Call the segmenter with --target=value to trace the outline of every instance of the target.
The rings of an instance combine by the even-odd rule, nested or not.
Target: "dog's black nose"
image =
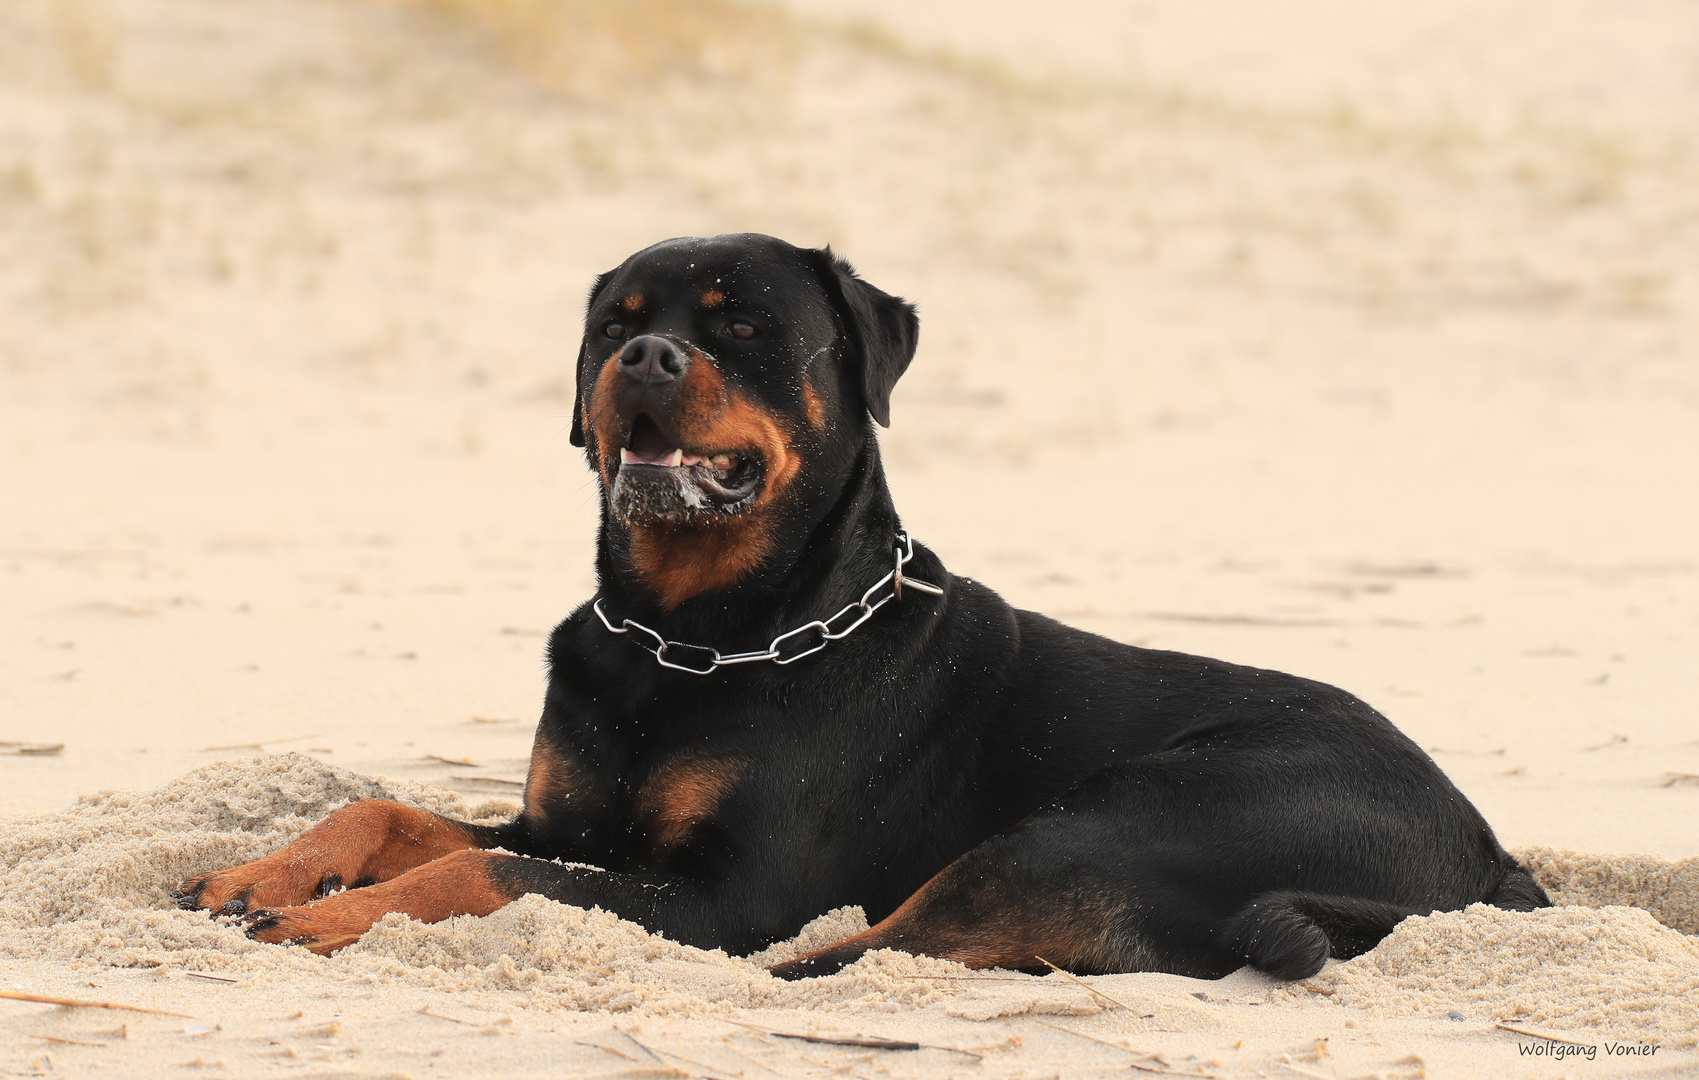
[[[690,362],[688,354],[671,340],[655,335],[643,335],[629,341],[619,355],[621,371],[631,379],[647,385],[662,384],[682,377]]]

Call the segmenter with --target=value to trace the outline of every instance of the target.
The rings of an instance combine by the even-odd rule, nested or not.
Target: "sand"
[[[1694,1071],[1699,686],[1689,675],[1699,617],[1699,488],[1699,82],[1688,60],[1699,17],[1678,1],[1402,5],[1372,25],[1340,4],[1307,0],[1276,21],[1254,5],[1059,3],[1041,19],[935,0],[889,8],[518,0],[19,0],[0,8],[0,702],[0,990],[162,1009],[181,1016],[0,1001],[0,1074],[402,1075],[1047,1075],[1614,1076]],[[487,918],[424,928],[395,917],[334,959],[260,946],[164,898],[186,872],[268,851],[346,800],[377,793],[452,813],[489,816],[518,794],[541,690],[541,636],[590,591],[595,492],[566,435],[577,314],[590,277],[657,237],[742,229],[838,247],[876,283],[921,303],[924,337],[883,442],[904,520],[952,566],[1028,606],[1117,639],[1293,670],[1361,694],[1427,747],[1564,906],[1525,916],[1479,909],[1408,921],[1376,951],[1289,988],[1244,971],[1217,983],[1135,974],[1077,984],[883,954],[812,984],[777,984],[750,961],[675,946],[611,916],[528,899]],[[802,1043],[768,1034],[878,1035],[927,1044],[913,1052]],[[841,911],[803,932],[816,943],[860,925]]]
[[[1411,1055],[1387,1047],[1417,1044],[1425,1060],[1465,1060],[1483,1071],[1512,1067],[1517,1044],[1547,1045],[1494,1024],[1550,1033],[1577,1044],[1652,1047],[1660,1065],[1691,1069],[1699,1056],[1699,944],[1634,904],[1658,903],[1691,924],[1699,860],[1616,859],[1550,850],[1530,858],[1562,906],[1523,915],[1483,906],[1407,920],[1376,950],[1296,984],[1279,984],[1248,969],[1217,983],[1162,975],[1039,978],[880,951],[834,976],[787,984],[760,967],[866,927],[859,909],[825,913],[796,938],[747,959],[678,945],[599,909],[584,911],[530,895],[490,916],[426,925],[394,914],[333,958],[250,942],[233,923],[174,909],[167,888],[199,868],[249,860],[286,842],[331,809],[357,797],[388,797],[471,820],[499,818],[512,804],[478,803],[418,782],[373,780],[297,754],[215,763],[147,794],[105,793],[7,827],[0,842],[0,954],[32,976],[21,992],[164,1009],[184,1016],[38,1007],[32,1016],[13,1002],[5,1026],[18,1043],[9,1066],[26,1073],[55,1052],[62,1068],[164,1069],[196,1060],[242,1071],[357,1059],[365,1067],[477,1069],[501,1076],[538,1054],[575,1046],[589,1033],[653,1033],[657,1064],[701,1075],[743,1074],[742,1059],[784,1074],[821,1062],[854,1071],[857,1053],[773,1040],[771,1033],[899,1039],[943,1049],[858,1052],[900,1076],[974,1063],[976,1072],[1016,1076],[1041,1063],[1080,1068],[1103,1064],[1105,1039],[1128,1061],[1218,1076],[1247,1074],[1293,1053],[1333,1069],[1394,1068]],[[636,1053],[620,1035],[607,1053]],[[80,1040],[32,1046],[29,1037]]]

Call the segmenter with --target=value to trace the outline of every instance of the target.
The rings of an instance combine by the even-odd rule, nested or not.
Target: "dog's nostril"
[[[652,335],[645,335],[629,342],[620,354],[621,368],[627,376],[644,383],[658,383],[674,380],[681,376],[689,364],[689,357],[679,346],[667,339]]]

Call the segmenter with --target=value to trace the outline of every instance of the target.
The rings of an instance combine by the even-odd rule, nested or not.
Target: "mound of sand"
[[[1312,1001],[1317,991],[1338,1003],[1389,1016],[1459,1012],[1467,1018],[1535,1022],[1573,1032],[1633,1029],[1643,1038],[1656,1036],[1667,1045],[1689,1048],[1699,1041],[1699,943],[1664,926],[1642,909],[1617,905],[1596,908],[1564,906],[1523,914],[1476,904],[1463,911],[1409,919],[1368,955],[1329,967],[1307,984],[1276,992],[1277,1000]]]
[[[889,953],[871,957],[844,975],[795,985],[775,980],[762,967],[866,928],[860,909],[842,909],[817,918],[796,937],[745,960],[676,944],[602,910],[573,908],[532,895],[487,918],[464,917],[429,926],[392,914],[356,945],[326,961],[298,948],[281,949],[250,942],[235,923],[176,909],[167,892],[194,872],[246,862],[286,843],[331,811],[357,798],[388,798],[465,820],[486,822],[513,813],[511,803],[469,804],[456,794],[413,782],[370,779],[296,754],[213,764],[147,794],[109,792],[80,799],[71,809],[6,826],[0,840],[0,869],[9,885],[0,904],[0,955],[33,959],[51,957],[72,966],[156,967],[239,974],[315,973],[328,978],[394,981],[453,991],[523,989],[541,1003],[562,1009],[702,1013],[743,1006],[925,1005],[940,997],[925,975],[965,973],[959,965]]]
[[[392,914],[356,945],[331,958],[250,942],[236,926],[175,909],[167,890],[196,871],[239,863],[273,850],[340,805],[361,797],[389,798],[467,820],[491,820],[513,811],[508,803],[469,804],[458,795],[412,782],[378,780],[290,754],[214,764],[146,794],[109,792],[81,799],[69,809],[5,826],[0,833],[0,869],[9,885],[0,904],[0,954],[76,967],[172,968],[285,982],[294,979],[395,984],[455,993],[521,990],[529,1003],[547,1008],[706,1017],[747,1009],[873,1012],[924,1010],[974,1020],[1021,1014],[1077,1015],[1102,1011],[1105,1005],[1064,977],[976,976],[956,964],[886,952],[872,955],[837,976],[791,984],[772,978],[762,967],[865,927],[859,909],[839,909],[814,921],[795,938],[748,959],[679,945],[605,911],[573,908],[532,895],[486,918],[464,917],[429,926]],[[1571,1030],[1622,1030],[1675,1047],[1693,1046],[1699,1029],[1699,944],[1674,928],[1694,926],[1694,860],[1673,864],[1636,856],[1596,856],[1540,850],[1526,858],[1565,906],[1523,915],[1483,906],[1408,920],[1371,954],[1329,967],[1309,982],[1280,988],[1247,971],[1218,985],[1149,974],[1098,979],[1115,997],[1155,994],[1172,1005],[1185,993],[1237,1000],[1348,1006],[1381,1016],[1446,1015],[1543,1022]]]

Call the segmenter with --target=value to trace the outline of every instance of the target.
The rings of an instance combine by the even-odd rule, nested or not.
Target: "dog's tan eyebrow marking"
[[[709,289],[701,294],[700,300],[704,307],[713,307],[718,305],[724,300],[725,296],[724,292],[718,289]]]
[[[645,304],[645,299],[642,293],[638,292],[629,294],[622,299],[622,306],[626,311],[635,312],[641,310]]]
[[[803,396],[807,418],[810,425],[816,429],[823,429],[825,421],[823,404],[813,386],[811,381],[805,379],[803,387]]]

